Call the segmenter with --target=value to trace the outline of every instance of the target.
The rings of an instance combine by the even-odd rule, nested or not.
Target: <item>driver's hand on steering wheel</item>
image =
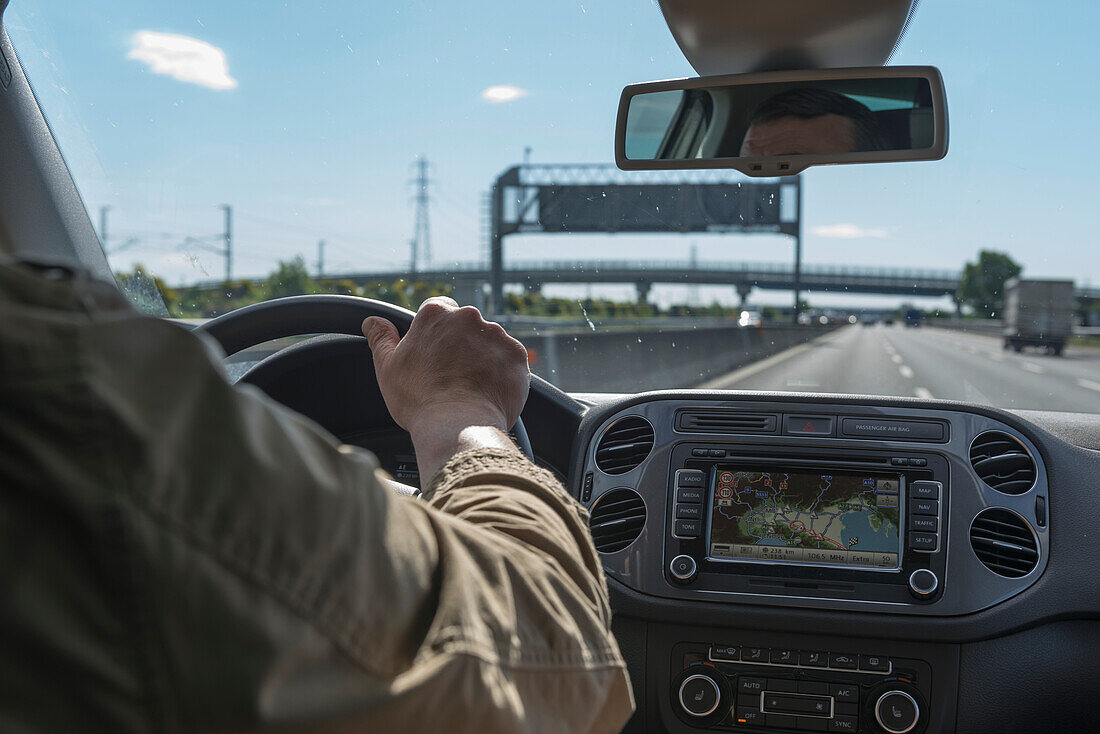
[[[485,321],[474,306],[461,307],[450,297],[433,297],[422,303],[407,333],[402,339],[393,323],[381,317],[366,318],[361,326],[370,346],[381,393],[394,420],[412,435],[422,478],[426,481],[456,452],[481,446],[513,446],[505,433],[515,423],[527,398],[530,379],[526,349],[497,323]]]

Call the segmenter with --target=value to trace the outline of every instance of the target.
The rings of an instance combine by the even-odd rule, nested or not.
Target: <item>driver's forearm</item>
[[[499,423],[491,417],[467,416],[440,416],[429,425],[411,427],[410,432],[413,440],[422,487],[426,489],[430,481],[452,457],[464,451],[486,448],[520,452]]]

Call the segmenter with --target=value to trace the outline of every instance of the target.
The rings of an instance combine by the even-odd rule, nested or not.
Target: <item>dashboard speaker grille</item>
[[[685,410],[679,412],[677,418],[677,430],[689,432],[724,433],[775,433],[778,426],[778,414],[748,413],[725,411],[693,411]]]
[[[646,519],[646,510],[644,502],[639,494],[632,489],[626,488],[616,488],[608,491],[599,497],[591,511],[589,525],[596,549],[601,553],[611,553],[624,549],[636,540],[644,527]]]
[[[994,573],[1008,578],[1021,578],[1035,569],[1039,559],[1039,553],[1034,534],[1025,520],[1018,515],[1007,510],[994,508],[982,511],[973,521],[970,531],[970,539],[973,550],[981,562]]]
[[[628,416],[612,423],[605,431],[597,446],[595,454],[595,463],[600,470],[611,475],[622,474],[632,470],[642,463],[651,451],[654,441],[654,432],[652,426],[643,418],[636,416]]]
[[[1036,465],[1028,451],[1017,439],[1003,432],[991,431],[979,435],[972,444],[969,455],[971,466],[984,483],[997,490],[1009,494],[1021,494],[1028,491],[1034,484],[1036,477]]]

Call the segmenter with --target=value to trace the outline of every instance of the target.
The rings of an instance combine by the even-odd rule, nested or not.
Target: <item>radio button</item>
[[[675,509],[675,517],[678,519],[700,519],[702,515],[702,506],[698,504],[678,504]]]
[[[909,545],[910,549],[920,551],[934,551],[938,543],[938,535],[930,533],[912,532],[909,535]]]
[[[829,721],[829,726],[828,731],[833,732],[858,732],[858,717],[836,716]]]
[[[797,664],[798,656],[797,651],[788,649],[771,649],[770,662],[774,664],[791,665]]]
[[[738,695],[745,694],[750,694],[755,695],[759,699],[760,694],[763,693],[766,687],[766,679],[753,677],[742,676],[738,678],[738,684],[737,691]]]
[[[853,670],[857,669],[857,659],[855,655],[830,653],[830,667],[837,669]]]
[[[676,502],[681,503],[702,503],[704,492],[704,488],[684,487],[679,487],[676,492]]]
[[[861,671],[880,672],[889,672],[891,669],[891,664],[888,658],[872,655],[859,655],[859,668]]]
[[[918,515],[910,517],[909,528],[911,531],[930,532],[934,533],[938,531],[938,519],[935,517]]]
[[[938,515],[939,511],[939,503],[937,500],[923,499],[912,499],[910,503],[910,514],[915,515]]]
[[[754,662],[765,663],[769,662],[770,654],[770,649],[766,648],[761,648],[743,647],[741,660],[744,662]]]
[[[823,668],[828,667],[829,661],[827,652],[815,651],[800,651],[799,664],[803,666]]]
[[[709,655],[710,661],[723,662],[736,662],[740,660],[740,648],[737,646],[716,645],[710,647]]]
[[[839,702],[854,703],[858,703],[859,699],[859,689],[858,685],[852,684],[832,684],[830,687],[830,694]]]
[[[909,493],[911,498],[916,499],[939,499],[942,485],[938,482],[926,481],[915,481],[910,484]]]
[[[699,520],[695,519],[682,519],[680,520],[675,520],[674,527],[674,535],[678,537],[687,539],[698,538],[701,532],[701,524]]]
[[[705,485],[705,475],[703,471],[694,469],[681,469],[676,471],[676,487],[683,487],[703,488]]]
[[[689,556],[685,555],[679,555],[673,559],[670,565],[670,572],[675,579],[682,583],[690,582],[694,577],[697,570],[697,566],[695,560]]]

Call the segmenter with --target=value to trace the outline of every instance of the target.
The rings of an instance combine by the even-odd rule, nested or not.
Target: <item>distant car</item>
[[[761,312],[754,310],[742,310],[738,322],[739,327],[759,328],[763,326],[763,318]]]
[[[907,327],[920,327],[923,314],[919,309],[908,309],[905,313],[904,318],[904,322]]]
[[[882,322],[885,326],[893,326],[894,324],[894,319],[891,317],[885,317]]]
[[[808,313],[800,313],[797,318],[798,325],[808,326],[812,324],[814,319],[812,315]]]

